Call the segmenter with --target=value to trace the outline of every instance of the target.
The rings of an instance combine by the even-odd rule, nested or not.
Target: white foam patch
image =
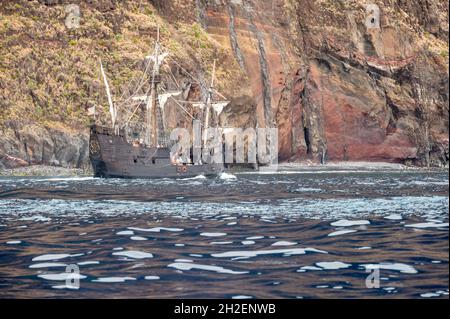
[[[183,230],[184,229],[176,228],[157,227],[149,228],[144,228],[128,227],[128,229],[141,232],[159,232],[163,231],[174,232],[182,232]]]
[[[337,261],[333,262],[319,262],[315,265],[325,270],[334,270],[345,269],[351,267],[351,264],[344,263],[342,262]]]
[[[17,245],[22,243],[22,241],[18,240],[14,240],[16,241],[10,241],[6,242],[6,244],[11,245]]]
[[[247,240],[241,242],[243,246],[244,245],[254,245],[255,243],[255,241]]]
[[[116,235],[126,235],[126,236],[130,235],[134,235],[134,232],[130,230],[126,230],[128,231],[121,231],[116,233]]]
[[[347,230],[341,230],[333,232],[327,235],[328,237],[332,237],[339,236],[351,233],[354,233],[358,231],[356,230],[349,229]]]
[[[147,239],[147,238],[139,236],[134,236],[130,237],[131,240],[136,241],[146,241]]]
[[[209,237],[220,237],[227,236],[227,233],[218,233],[208,232],[204,232],[200,234],[200,236]]]
[[[201,270],[210,271],[223,274],[234,274],[232,275],[246,274],[249,272],[247,271],[235,271],[218,266],[214,266],[198,264],[190,263],[181,263],[177,262],[179,263],[173,263],[168,265],[168,267],[183,271],[196,270]]]
[[[94,178],[92,177],[70,177],[64,178],[60,177],[62,178],[56,178],[40,179],[36,179],[33,181],[45,181],[56,182],[60,182],[69,181],[67,182],[74,181],[87,181],[94,180]]]
[[[76,257],[84,255],[82,254],[72,254],[74,255],[68,254],[45,254],[33,258],[32,261],[44,261],[59,260],[64,259],[70,257]]]
[[[242,251],[233,251],[215,254],[211,254],[212,257],[219,258],[250,258],[259,256],[264,255],[269,255],[282,254],[286,256],[297,255],[302,255],[308,253],[320,253],[327,254],[327,252],[319,250],[312,248],[297,248],[295,249],[286,249],[264,250]]]
[[[279,241],[274,243],[270,246],[293,246],[298,244],[297,242],[285,241]]]
[[[153,258],[153,254],[139,251],[134,251],[128,250],[130,251],[126,251],[114,252],[113,255],[127,257],[135,259],[140,259]]]
[[[401,220],[404,218],[401,215],[397,214],[392,214],[390,215],[389,215],[385,217],[384,218],[388,220]]]
[[[214,241],[216,242],[212,242],[209,244],[214,245],[226,245],[233,244],[233,241]]]
[[[298,188],[292,191],[303,193],[301,192],[322,192],[322,189],[317,188],[313,188],[301,187],[303,188]]]
[[[63,272],[65,273],[51,274],[42,274],[38,275],[38,277],[46,280],[59,281],[64,281],[74,279],[83,279],[88,278],[85,276],[80,274],[74,273],[69,273]]]
[[[127,281],[132,281],[136,280],[136,278],[130,277],[102,277],[104,278],[99,278],[92,280],[92,282],[107,283],[123,283]]]
[[[161,278],[158,276],[145,276],[145,278],[144,276],[145,280],[158,280]]]
[[[52,221],[51,220],[51,218],[42,216],[43,215],[38,214],[36,215],[34,215],[20,218],[19,220],[24,221],[44,222]]]
[[[312,266],[304,266],[302,267],[298,270],[296,271],[298,272],[315,271],[322,271],[323,269],[318,267]]]
[[[266,237],[262,236],[252,236],[250,237],[245,238],[248,240],[256,240],[263,239]]]
[[[219,177],[222,180],[235,180],[238,178],[235,175],[223,172],[222,172]]]
[[[331,226],[338,227],[348,227],[365,225],[369,225],[370,223],[370,221],[366,220],[349,220],[343,219],[345,220],[341,220],[331,223]]]
[[[389,270],[398,271],[402,273],[409,274],[417,274],[418,272],[415,268],[409,265],[401,263],[382,263],[380,264],[364,264],[360,265],[360,267],[364,267],[368,270],[380,269],[381,270]]]
[[[67,264],[61,263],[36,263],[38,264],[33,264],[29,266],[29,268],[34,269],[44,268],[61,267],[67,267]]]
[[[246,295],[235,295],[237,296],[232,296],[232,299],[240,300],[243,299],[241,300],[246,299],[253,299],[254,297]]]
[[[442,296],[438,293],[424,293],[420,295],[423,298],[430,298],[438,297]]]
[[[98,261],[85,261],[83,262],[78,262],[77,265],[81,266],[92,265],[96,265],[101,263]]]
[[[400,213],[404,216],[420,216],[426,218],[435,218],[448,219],[448,196],[397,196],[399,197],[375,198],[346,198],[314,199],[300,198],[279,199],[276,204],[254,201],[237,204],[224,202],[217,203],[200,201],[190,202],[187,206],[185,202],[158,202],[146,203],[133,201],[101,200],[48,200],[4,199],[0,208],[0,215],[6,215],[11,220],[38,214],[58,219],[63,219],[72,217],[92,219],[92,211],[96,212],[95,216],[105,216],[110,217],[148,214],[149,210],[156,213],[180,216],[180,211],[183,211],[183,216],[195,216],[210,217],[216,215],[217,210],[227,214],[234,214],[245,211],[246,216],[267,216],[268,211],[277,216],[282,217],[296,218],[300,217],[318,220],[329,220],[367,218],[367,216],[385,216],[395,213]]]
[[[449,227],[449,223],[438,223],[431,222],[427,223],[423,223],[411,224],[405,225],[405,227],[414,228],[424,229],[429,228],[447,228]]]
[[[203,175],[199,175],[194,177],[188,178],[182,178],[181,180],[185,181],[192,180],[203,180],[208,179]]]

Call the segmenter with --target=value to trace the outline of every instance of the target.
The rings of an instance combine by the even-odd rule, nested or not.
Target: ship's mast
[[[160,43],[159,45],[160,37],[160,30],[158,25],[157,38],[155,46],[154,60],[154,64],[152,76],[151,81],[151,103],[147,103],[147,144],[151,144],[153,146],[158,146],[158,133],[157,114],[158,86],[160,78],[159,75],[160,62],[159,59]]]
[[[208,131],[210,119],[211,107],[212,100],[213,90],[215,79],[216,64],[216,60],[214,60],[212,75],[211,84],[209,89],[208,90],[208,94],[206,102],[205,111],[204,136],[203,134],[204,138],[204,147],[208,146],[207,145],[208,139]]]
[[[112,123],[112,127],[115,131],[116,128],[116,125],[117,111],[115,108],[113,103],[109,85],[108,82],[107,77],[104,71],[103,65],[101,59],[100,61],[100,68],[104,82],[105,87],[107,95],[108,101],[110,107],[110,111]],[[95,110],[94,113],[95,115]]]

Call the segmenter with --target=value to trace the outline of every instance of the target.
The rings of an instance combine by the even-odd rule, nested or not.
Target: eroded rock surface
[[[31,39],[29,52],[21,53],[24,63],[4,64],[9,67],[18,67],[19,76],[29,76],[23,69],[41,74],[35,63],[42,55],[42,41],[50,41],[46,49],[60,46],[49,37],[61,38],[64,34],[64,41],[78,41],[75,47],[81,53],[87,53],[89,44],[82,45],[83,39],[93,41],[86,59],[72,53],[73,66],[84,71],[75,77],[76,82],[64,89],[79,96],[80,108],[86,108],[96,97],[91,96],[100,86],[97,73],[93,72],[98,56],[113,56],[108,62],[112,75],[123,77],[127,70],[140,65],[139,57],[153,45],[143,40],[154,37],[154,25],[163,24],[163,43],[173,49],[177,59],[186,69],[207,81],[213,59],[218,60],[218,75],[221,81],[220,89],[232,102],[219,119],[222,125],[237,126],[279,127],[280,161],[384,161],[426,166],[448,165],[449,154],[448,139],[449,120],[448,71],[448,1],[426,0],[419,2],[396,0],[373,1],[381,8],[380,27],[368,28],[366,6],[370,2],[361,0],[161,0],[120,2],[109,0],[79,2],[82,14],[81,31],[66,31],[63,26],[63,16],[59,17],[62,27],[48,33],[45,39]],[[19,132],[3,121],[4,131],[0,152],[32,162],[50,162],[53,155],[61,165],[77,166],[87,162],[83,152],[87,137],[86,133],[60,141],[40,125],[30,126]],[[37,108],[47,104],[32,81],[22,100],[15,100],[20,95],[7,92],[15,83],[9,76],[0,87],[5,89],[2,106],[28,103]],[[22,5],[19,15],[34,15],[47,9],[51,17],[61,13],[65,1],[10,1]],[[206,92],[174,68],[175,78],[190,87],[188,98],[196,99]],[[63,67],[45,69],[61,82],[69,81]],[[188,125],[177,112],[167,112],[170,125]],[[59,152],[60,142],[73,144],[73,149]],[[2,5],[0,10],[11,16],[11,6]],[[8,44],[12,47],[27,45],[17,39]],[[97,33],[86,27],[86,18],[92,26],[97,25]],[[12,25],[16,33],[27,33],[17,25]],[[1,30],[11,36],[11,29]]]

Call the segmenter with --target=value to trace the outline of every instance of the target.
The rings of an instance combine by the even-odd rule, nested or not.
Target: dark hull
[[[127,142],[126,138],[122,134],[116,135],[109,129],[103,128],[96,126],[92,126],[90,138],[90,159],[94,172],[94,177],[111,178],[179,178],[194,177],[200,175],[208,176],[220,174],[224,169],[223,165],[219,164],[185,165],[175,165],[171,163],[169,148],[149,148],[141,145],[135,146]]]

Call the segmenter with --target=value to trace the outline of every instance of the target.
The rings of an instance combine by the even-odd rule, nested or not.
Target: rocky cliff
[[[157,24],[162,27],[162,41],[179,65],[204,80],[210,76],[213,59],[218,61],[219,90],[233,101],[225,110],[220,119],[224,126],[240,126],[279,127],[280,161],[301,161],[307,159],[318,161],[388,161],[423,166],[448,165],[449,154],[448,139],[449,120],[448,71],[448,1],[438,0],[407,1],[403,0],[346,0],[132,0],[128,1],[96,0],[85,1],[43,0],[37,1],[13,0],[0,2],[0,121],[3,134],[0,138],[0,161],[7,166],[29,163],[50,163],[80,167],[86,163],[86,126],[88,122],[86,110],[91,105],[106,105],[98,72],[98,59],[102,58],[110,75],[115,96],[126,95],[131,80],[136,77],[143,56],[151,50]],[[164,70],[185,87],[191,99],[205,93],[177,67],[171,66]],[[67,5],[76,3],[80,8],[79,28],[67,28]],[[369,3],[377,4],[381,11],[378,26],[365,9]],[[171,126],[186,125],[175,112],[169,113]]]

